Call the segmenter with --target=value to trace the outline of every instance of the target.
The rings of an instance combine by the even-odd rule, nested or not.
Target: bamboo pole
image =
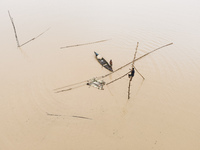
[[[16,40],[18,48],[19,46],[20,48],[20,46],[17,34],[16,30],[13,19],[11,16],[9,10],[8,12],[9,16],[14,30]]]
[[[140,42],[137,42],[136,51],[135,51],[133,60],[132,65],[132,69],[134,67],[134,63],[136,58],[137,51],[139,43]]]
[[[136,57],[138,47],[139,43],[138,41],[137,44],[136,50],[134,56],[133,62],[132,65],[132,69],[134,66],[135,69],[142,78],[145,79],[144,77],[137,69],[134,65]]]
[[[130,99],[130,92],[131,80],[129,80],[128,93],[128,99]]]
[[[71,116],[74,117],[83,119],[87,119],[92,120],[92,118],[85,117],[81,116]]]
[[[136,58],[137,51],[139,43],[140,42],[137,42],[136,51],[135,51],[133,60],[132,64],[132,68],[133,70],[135,60]],[[131,82],[133,77],[131,76],[129,81],[128,92],[128,99],[130,99],[130,90]],[[135,69],[136,69],[136,68],[135,67]]]
[[[137,67],[134,67],[137,72],[143,79],[144,80],[145,79],[143,75],[135,68]]]
[[[24,43],[21,45],[19,46],[21,47],[30,42],[36,39],[42,35],[50,29],[49,27],[48,29],[43,32],[37,36]]]
[[[62,90],[57,91],[54,93],[58,93],[67,91],[75,89],[86,85],[87,84],[82,84],[84,85],[81,85],[74,87]]]
[[[88,80],[84,80],[86,81],[83,81],[76,83],[65,86],[58,88],[54,89],[55,91],[63,89],[68,87],[73,86],[84,83],[88,82]]]
[[[105,39],[107,40],[102,40],[88,43],[79,44],[66,46],[64,47],[60,47],[60,49],[68,48],[80,46],[88,45],[102,42],[108,41],[110,39]]]
[[[129,72],[121,76],[120,77],[113,80],[105,84],[108,85],[124,77],[130,73],[130,70]]]

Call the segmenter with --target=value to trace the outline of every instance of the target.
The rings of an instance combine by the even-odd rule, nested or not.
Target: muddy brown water
[[[45,1],[26,1],[20,0],[16,2],[2,0],[0,7],[1,24],[0,33],[1,46],[0,65],[0,133],[0,149],[5,150],[19,149],[24,150],[44,150],[67,149],[76,150],[80,149],[97,150],[124,149],[128,150],[137,149],[141,150],[152,149],[160,149],[164,150],[175,149],[187,150],[189,149],[196,150],[200,149],[200,95],[199,91],[200,87],[200,29],[200,18],[199,1],[195,0],[189,1],[162,1],[154,0],[150,2],[146,0],[138,1],[93,1],[89,0],[83,1],[57,1],[53,2]],[[110,73],[101,67],[94,57],[94,50],[108,60],[112,59],[114,70],[133,60],[136,44],[139,42],[137,57],[166,44],[173,42],[173,45],[161,49],[135,62],[135,66],[145,78],[144,82],[137,72],[131,83],[131,98],[127,100],[127,92],[129,79],[126,77],[105,87],[103,91],[91,87],[85,86],[66,92],[54,93],[54,89]],[[50,27],[50,30],[38,38],[20,48],[17,47],[11,22],[8,15],[7,10],[9,10],[14,20],[19,38],[21,44],[34,37]],[[128,66],[105,78],[104,82],[108,82],[126,73],[132,66]],[[62,49],[60,47],[98,41],[108,39],[104,42]]]

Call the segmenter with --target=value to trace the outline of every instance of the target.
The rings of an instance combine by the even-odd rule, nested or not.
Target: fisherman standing
[[[135,71],[134,66],[131,71],[131,74],[128,74],[128,76],[130,79],[131,82],[132,80],[132,79],[135,73]]]

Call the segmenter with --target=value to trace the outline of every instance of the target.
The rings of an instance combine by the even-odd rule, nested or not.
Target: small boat
[[[113,72],[112,66],[100,55],[98,53],[94,52],[97,60],[101,65],[110,71]]]

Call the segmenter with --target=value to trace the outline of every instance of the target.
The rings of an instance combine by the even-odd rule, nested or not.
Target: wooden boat
[[[94,52],[97,60],[101,65],[110,71],[113,72],[112,66],[100,55],[98,53]]]

